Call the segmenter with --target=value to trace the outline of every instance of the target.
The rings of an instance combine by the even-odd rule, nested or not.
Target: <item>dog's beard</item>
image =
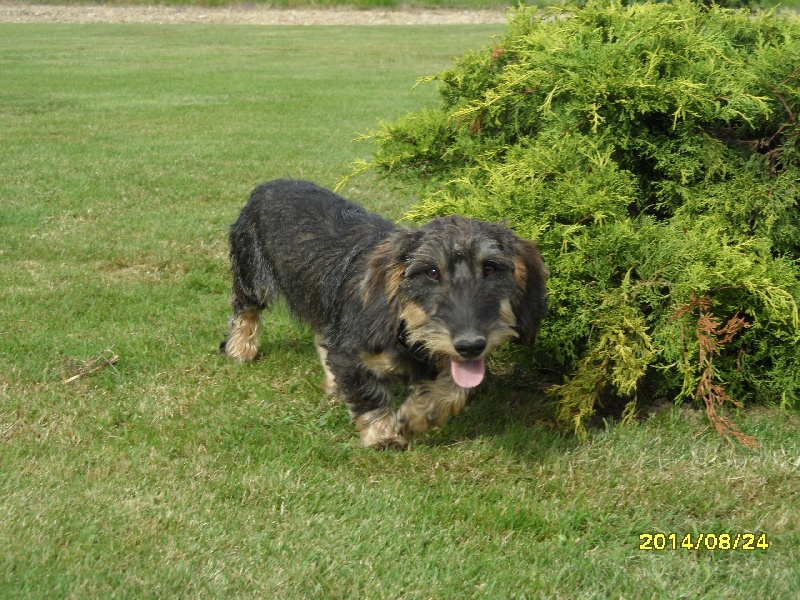
[[[441,368],[445,369],[448,362],[452,381],[460,388],[467,389],[475,388],[483,381],[486,371],[485,357],[506,341],[519,335],[514,329],[515,319],[510,300],[505,299],[500,302],[500,315],[487,336],[487,347],[480,358],[470,359],[457,358],[458,353],[455,349],[450,331],[440,320],[430,318],[420,305],[410,301],[404,306],[400,315],[405,327],[404,343],[410,346],[419,346],[435,359]]]
[[[450,333],[443,325],[435,321],[427,321],[422,325],[408,330],[405,342],[411,345],[420,345],[430,356],[437,357],[440,366],[444,367],[442,359],[449,363],[451,377],[458,387],[468,389],[476,387],[483,381],[485,374],[485,361],[483,357],[476,359],[458,359],[454,357],[457,353],[453,345]]]
[[[473,360],[460,360],[450,359],[450,365],[451,375],[455,383],[462,388],[473,388],[481,383],[485,375],[485,360],[481,358]]]

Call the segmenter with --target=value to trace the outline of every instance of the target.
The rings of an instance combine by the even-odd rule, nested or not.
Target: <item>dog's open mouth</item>
[[[462,388],[471,388],[475,387],[481,383],[485,375],[485,362],[483,358],[472,360],[457,360],[451,359],[450,364],[452,378],[457,385]]]

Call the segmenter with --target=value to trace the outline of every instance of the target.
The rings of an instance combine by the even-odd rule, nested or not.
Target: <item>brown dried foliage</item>
[[[722,320],[711,312],[711,299],[692,295],[690,302],[676,313],[673,318],[677,318],[697,309],[698,313],[695,330],[699,345],[699,356],[698,361],[699,369],[702,373],[695,392],[695,398],[703,401],[709,421],[720,435],[729,440],[733,439],[746,448],[758,449],[759,445],[755,437],[745,434],[729,419],[718,412],[727,402],[738,408],[742,406],[740,402],[730,397],[722,385],[714,382],[714,359],[741,330],[751,326],[737,311],[724,325]]]

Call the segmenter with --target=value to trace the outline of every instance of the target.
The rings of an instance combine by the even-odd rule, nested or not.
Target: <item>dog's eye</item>
[[[497,269],[496,265],[490,263],[486,263],[483,267],[483,273],[484,277],[489,277],[493,275],[497,270]]]
[[[433,268],[426,271],[425,272],[426,275],[430,280],[437,281],[440,279],[440,271],[437,269]]]

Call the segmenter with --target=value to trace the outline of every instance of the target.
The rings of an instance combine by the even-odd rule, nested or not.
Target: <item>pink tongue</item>
[[[451,360],[451,374],[453,379],[458,386],[464,388],[472,388],[480,384],[484,377],[485,373],[485,363],[483,359],[465,360],[463,361]]]

